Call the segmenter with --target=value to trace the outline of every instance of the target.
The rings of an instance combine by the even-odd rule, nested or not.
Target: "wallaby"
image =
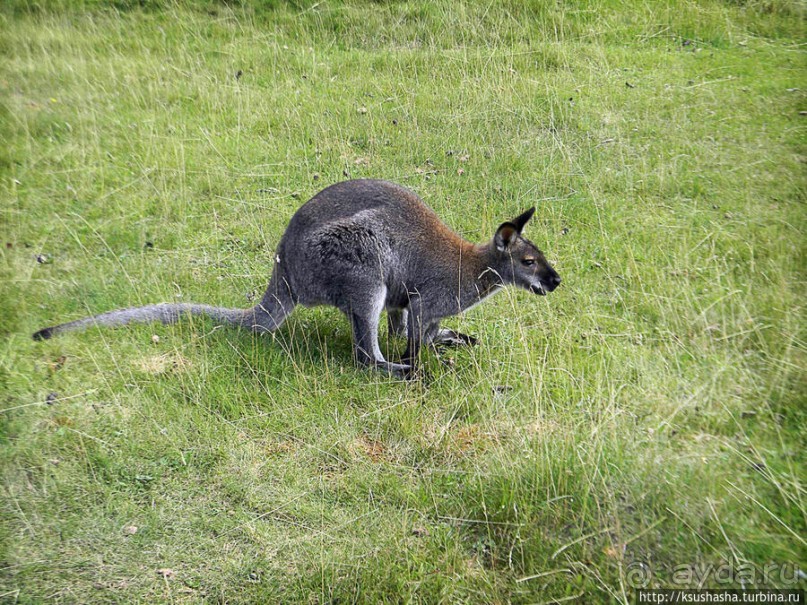
[[[107,326],[156,321],[171,323],[188,313],[209,316],[216,322],[233,324],[260,332],[276,331],[296,305],[334,305],[348,317],[352,325],[355,357],[359,363],[405,378],[411,377],[421,344],[455,346],[475,343],[475,338],[439,327],[439,321],[474,305],[507,285],[516,285],[541,296],[555,289],[562,281],[540,250],[520,234],[534,213],[535,207],[499,226],[491,242],[479,245],[466,241],[446,226],[416,194],[401,186],[381,180],[353,180],[335,184],[318,193],[294,214],[277,248],[273,274],[261,302],[251,309],[231,309],[195,304],[162,304],[118,310],[43,329],[32,335],[38,341],[63,332],[95,325]],[[385,361],[377,341],[381,312],[388,310],[388,325],[391,335],[407,335],[407,346],[400,364]]]

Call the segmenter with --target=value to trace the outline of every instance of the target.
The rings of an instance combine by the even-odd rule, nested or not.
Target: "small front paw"
[[[479,340],[475,337],[448,329],[442,329],[432,342],[435,347],[449,347],[454,348],[464,346],[475,346]]]
[[[456,336],[461,340],[464,345],[471,346],[476,346],[478,343],[478,338],[474,336],[456,332]]]

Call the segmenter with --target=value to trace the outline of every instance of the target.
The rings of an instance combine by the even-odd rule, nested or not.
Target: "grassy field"
[[[636,587],[805,586],[807,523],[805,509],[806,348],[807,68],[803,1],[573,2],[265,2],[261,3],[87,2],[13,0],[0,7],[0,470],[0,603],[437,603],[632,602]],[[477,348],[424,356],[431,381],[406,383],[354,367],[348,323],[335,309],[299,309],[275,337],[258,337],[200,320],[76,333],[35,344],[29,334],[42,327],[115,308],[164,301],[192,301],[246,307],[266,286],[278,240],[295,209],[316,191],[347,176],[388,178],[414,189],[447,223],[470,240],[487,241],[501,221],[537,204],[527,235],[546,251],[565,283],[546,299],[512,290],[446,324],[481,338]],[[383,334],[382,343],[394,360],[404,344]]]

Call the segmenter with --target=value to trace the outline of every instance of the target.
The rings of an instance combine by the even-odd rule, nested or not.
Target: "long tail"
[[[275,331],[284,321],[295,305],[293,298],[285,288],[281,289],[282,293],[270,287],[259,304],[253,308],[243,309],[231,309],[191,303],[172,304],[167,303],[117,310],[42,329],[33,334],[33,340],[44,340],[64,332],[82,329],[93,326],[117,326],[132,323],[147,323],[157,321],[167,324],[174,323],[187,314],[206,316],[221,324],[229,324],[259,332]]]

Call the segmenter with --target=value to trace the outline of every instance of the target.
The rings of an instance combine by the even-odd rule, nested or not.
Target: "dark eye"
[[[526,266],[530,266],[534,264],[535,264],[536,260],[533,258],[525,258],[520,262]]]

